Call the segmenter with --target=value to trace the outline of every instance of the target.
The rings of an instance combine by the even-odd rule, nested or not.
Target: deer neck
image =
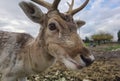
[[[41,72],[48,68],[49,66],[53,64],[55,59],[53,58],[55,57],[53,57],[48,53],[46,47],[45,49],[46,46],[44,44],[44,40],[38,40],[40,39],[39,36],[34,40],[33,40],[29,43],[28,50],[28,55],[29,63],[31,67],[34,72]]]

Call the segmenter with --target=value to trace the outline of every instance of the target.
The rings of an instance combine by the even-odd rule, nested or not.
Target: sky
[[[120,29],[120,0],[90,0],[87,6],[81,11],[74,16],[74,19],[79,20],[77,19],[83,20],[87,23],[79,29],[78,33],[79,33],[81,38],[84,39],[85,37],[89,37],[94,34],[101,32],[105,32],[110,33],[114,36],[114,40],[117,40],[117,33]],[[22,0],[0,0],[0,30],[16,32],[25,32],[30,34],[35,37],[36,37],[39,31],[39,29],[40,25],[37,24],[28,19],[27,17],[21,9],[18,4],[20,3],[18,2],[24,1]],[[59,7],[59,10],[62,12],[64,12],[68,10],[68,6],[66,2],[71,2],[71,0],[61,0]],[[74,7],[75,8],[79,7],[85,0],[75,0]],[[44,8],[40,6],[40,7],[44,13],[45,12],[48,11]],[[46,0],[45,1],[51,2],[54,0]],[[31,0],[23,0],[25,1],[29,1]]]

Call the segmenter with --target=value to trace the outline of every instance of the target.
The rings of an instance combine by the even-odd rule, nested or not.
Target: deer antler
[[[72,0],[72,1],[71,5],[68,1],[67,4],[69,5],[69,9],[67,13],[70,13],[72,11],[74,3],[74,0]]]
[[[59,0],[54,0],[53,4],[51,4],[43,0],[30,0],[32,1],[40,5],[41,5],[49,10],[57,10],[59,2],[61,1]]]
[[[67,13],[73,15],[80,11],[81,10],[88,4],[89,0],[87,0],[79,7],[73,10],[74,0],[72,0],[72,3],[70,5],[68,2],[69,7],[69,11],[68,9]]]
[[[60,2],[60,0],[54,0],[52,7],[52,9],[53,9],[57,10],[58,6],[58,5]]]

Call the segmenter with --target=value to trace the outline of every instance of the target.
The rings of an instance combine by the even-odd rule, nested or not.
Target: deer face
[[[47,47],[50,54],[56,58],[64,63],[68,68],[73,69],[80,69],[85,66],[87,66],[91,64],[93,62],[94,58],[90,53],[89,51],[84,45],[82,41],[77,33],[78,24],[76,23],[73,19],[71,15],[67,15],[59,13],[59,15],[50,16],[50,19],[48,20],[47,27],[45,33],[45,38]],[[79,24],[82,25],[85,23],[82,21],[78,21],[80,22]]]
[[[49,54],[57,59],[66,65],[66,67],[70,68],[71,69],[81,69],[82,67],[90,65],[94,60],[94,56],[90,54],[90,52],[84,45],[82,41],[77,33],[77,28],[80,27],[85,24],[85,22],[80,20],[78,21],[74,21],[73,16],[76,13],[82,9],[88,2],[88,0],[80,7],[74,10],[72,10],[73,5],[74,1],[74,0],[72,2],[72,4],[69,4],[70,8],[68,12],[64,13],[60,13],[58,9],[57,8],[60,1],[61,0],[55,0],[51,6],[51,4],[41,0],[32,0],[35,2],[39,4],[40,4],[45,7],[49,10],[48,13],[44,14],[42,12],[37,6],[32,3],[22,2],[21,1],[20,5],[23,10],[31,20],[42,25],[42,29],[39,35],[40,35],[39,37],[43,36],[42,37],[43,39],[45,44],[44,44]]]

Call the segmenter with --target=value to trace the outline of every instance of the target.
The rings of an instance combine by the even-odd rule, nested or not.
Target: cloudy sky
[[[91,36],[93,34],[100,32],[107,32],[112,34],[113,36],[114,34],[114,39],[117,39],[117,33],[119,29],[120,31],[120,0],[90,0],[90,1],[86,8],[85,8],[80,12],[73,17],[76,19],[80,19],[86,21],[86,26],[85,24],[82,28],[81,27],[79,32],[81,37],[83,38],[87,36]],[[26,17],[26,16],[20,8],[18,4],[18,3],[22,1],[23,0],[0,0],[0,30],[8,31],[19,32],[25,32],[29,33],[34,36],[37,36],[37,34],[39,30],[39,26],[38,24],[34,23]],[[61,0],[61,2],[59,6],[60,11],[63,12],[67,10],[68,8],[67,4],[65,3],[68,2],[66,1],[71,2],[71,0]],[[75,0],[74,8],[78,7],[84,0]],[[44,13],[45,11],[46,13],[46,9],[42,7],[41,7]],[[54,0],[52,0],[45,0],[50,2]],[[25,0],[28,1],[30,0]]]

